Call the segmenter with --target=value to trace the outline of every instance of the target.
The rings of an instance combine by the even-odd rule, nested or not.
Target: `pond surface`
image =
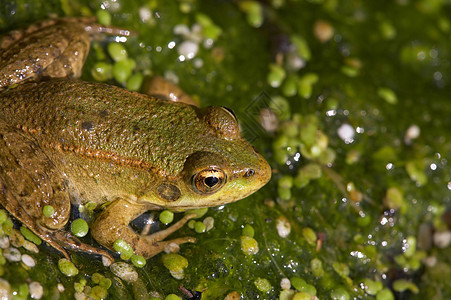
[[[67,277],[57,268],[61,255],[46,245],[39,246],[39,254],[19,247],[21,258],[31,256],[37,265],[30,267],[23,262],[13,262],[5,249],[0,257],[0,289],[10,289],[16,299],[28,298],[42,286],[44,299],[72,299],[74,294],[100,299],[107,293],[109,299],[178,299],[174,297],[193,299],[276,299],[308,299],[312,297],[346,299],[451,299],[451,174],[448,160],[451,153],[450,57],[451,53],[451,3],[442,0],[352,1],[339,0],[205,1],[82,1],[8,1],[4,0],[0,9],[0,32],[6,32],[45,18],[57,16],[98,16],[101,22],[132,30],[137,34],[130,38],[108,37],[94,42],[82,76],[85,81],[101,81],[139,91],[143,77],[158,75],[175,82],[202,106],[215,105],[227,106],[234,110],[245,136],[271,164],[273,171],[272,181],[255,194],[238,202],[210,210],[197,221],[210,229],[202,233],[202,225],[186,226],[173,236],[195,236],[198,242],[181,246],[177,263],[188,263],[180,280],[173,277],[163,254],[150,258],[142,269],[135,267],[139,279],[131,283],[119,278],[96,257],[78,253],[71,253],[71,259],[79,271],[77,276]],[[119,68],[107,46],[119,42],[126,50],[129,63]],[[7,231],[11,223],[5,220],[2,231]],[[89,235],[83,241],[93,242]]]

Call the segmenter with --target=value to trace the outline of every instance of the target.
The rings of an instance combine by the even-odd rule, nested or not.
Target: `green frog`
[[[169,209],[175,211],[197,208],[218,206],[245,198],[266,184],[271,176],[271,170],[267,162],[240,134],[238,123],[233,113],[224,107],[199,108],[185,103],[156,98],[101,83],[89,83],[78,80],[93,36],[103,32],[127,35],[127,31],[97,25],[92,19],[65,18],[45,21],[20,31],[14,31],[1,39],[0,80],[0,204],[35,234],[69,258],[66,250],[71,249],[99,254],[110,257],[109,252],[80,242],[65,228],[70,216],[71,205],[80,205],[93,202],[103,209],[90,226],[92,237],[102,245],[112,250],[115,240],[122,239],[131,245],[135,253],[148,258],[158,254],[170,243],[179,244],[196,241],[191,236],[165,241],[166,237],[183,226],[193,215],[189,214],[168,228],[149,235],[135,232],[130,226],[131,221],[149,210]],[[43,214],[44,205],[53,207],[54,213],[50,216]]]

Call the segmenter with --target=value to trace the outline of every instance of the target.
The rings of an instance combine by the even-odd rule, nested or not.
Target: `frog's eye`
[[[206,194],[210,194],[214,193],[220,189],[224,184],[226,180],[226,175],[222,170],[215,168],[208,168],[210,169],[205,169],[201,171],[193,176],[192,182],[194,190],[199,193]]]

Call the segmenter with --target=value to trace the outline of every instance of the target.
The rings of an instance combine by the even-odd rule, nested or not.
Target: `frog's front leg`
[[[91,234],[96,241],[112,250],[114,242],[118,239],[122,239],[131,245],[135,253],[141,255],[147,259],[163,251],[166,245],[173,243],[178,245],[184,243],[195,242],[195,239],[191,237],[185,237],[167,241],[162,241],[169,235],[179,229],[189,220],[196,215],[187,215],[176,223],[166,229],[147,236],[138,234],[128,225],[132,220],[149,210],[149,208],[146,204],[131,203],[123,199],[118,199],[109,204],[101,214],[95,220],[91,228]]]

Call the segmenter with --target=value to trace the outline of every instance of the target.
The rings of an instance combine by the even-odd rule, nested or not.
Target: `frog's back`
[[[10,124],[31,133],[42,146],[77,152],[83,155],[101,157],[153,168],[169,175],[179,173],[182,169],[185,158],[194,151],[201,151],[205,145],[202,137],[209,136],[209,131],[199,119],[197,115],[197,108],[183,103],[174,103],[149,97],[108,85],[63,79],[53,79],[36,83],[30,82],[0,93],[0,117]]]

